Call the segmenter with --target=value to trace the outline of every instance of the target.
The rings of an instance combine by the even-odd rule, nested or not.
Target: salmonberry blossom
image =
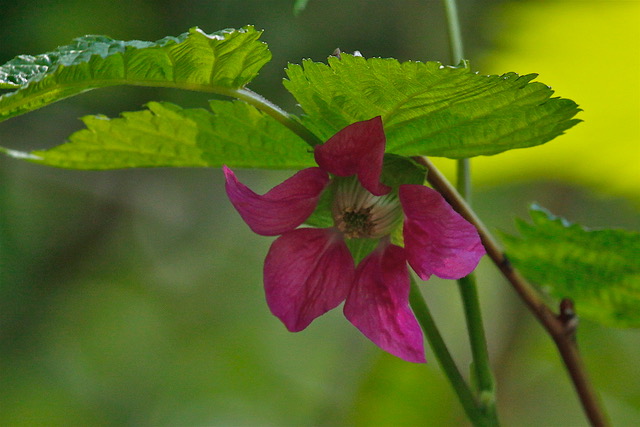
[[[302,170],[261,196],[238,181],[233,172],[225,166],[226,190],[230,200],[248,226],[257,234],[278,237],[271,246],[264,263],[264,283],[267,302],[273,314],[279,318],[290,331],[302,331],[316,318],[344,302],[343,312],[346,318],[380,348],[409,362],[425,362],[422,331],[409,306],[410,279],[408,265],[425,281],[432,275],[447,279],[458,279],[472,272],[485,252],[475,228],[452,209],[439,193],[426,186],[409,184],[391,188],[381,182],[383,159],[386,141],[381,118],[376,117],[370,120],[354,123],[341,130],[325,143],[315,147],[314,154],[318,166]],[[312,215],[325,191],[331,191],[333,226],[326,228],[298,228]],[[377,247],[356,265],[346,242],[350,239],[376,239]],[[391,233],[401,225],[404,248],[391,242]]]

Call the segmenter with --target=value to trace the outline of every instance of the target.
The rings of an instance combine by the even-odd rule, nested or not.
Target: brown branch
[[[414,160],[428,168],[427,180],[436,190],[440,192],[450,205],[468,221],[472,223],[477,229],[488,255],[534,315],[553,339],[571,378],[586,415],[592,426],[599,427],[609,426],[609,422],[600,403],[596,392],[589,380],[575,340],[576,318],[571,300],[563,300],[560,307],[560,314],[556,315],[544,302],[534,287],[526,281],[511,264],[493,236],[489,232],[486,227],[452,185],[427,158],[415,156]]]

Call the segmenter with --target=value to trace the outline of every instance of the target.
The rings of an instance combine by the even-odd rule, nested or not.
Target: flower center
[[[349,239],[358,238],[379,238],[389,234],[402,218],[402,213],[397,196],[394,192],[383,196],[374,196],[361,186],[355,177],[334,179],[336,188],[332,211],[335,226]]]
[[[374,226],[371,216],[372,206],[355,211],[353,208],[349,207],[344,208],[341,213],[335,216],[335,222],[338,229],[348,238],[352,238],[369,237],[372,233]]]

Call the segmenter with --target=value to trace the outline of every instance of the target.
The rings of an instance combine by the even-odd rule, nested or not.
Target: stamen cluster
[[[380,238],[389,234],[402,218],[402,211],[396,194],[392,193],[382,196],[375,196],[365,189],[354,177],[337,179],[335,183],[336,188],[332,212],[335,225],[347,238]]]

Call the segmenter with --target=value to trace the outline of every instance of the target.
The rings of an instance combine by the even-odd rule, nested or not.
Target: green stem
[[[478,295],[475,277],[473,273],[468,276],[457,281],[463,304],[473,361],[473,374],[479,391],[480,405],[491,421],[491,425],[499,425],[498,421],[495,402],[495,385],[490,365],[483,322]],[[447,23],[451,61],[454,66],[464,60],[464,51],[456,2],[455,0],[443,0]],[[457,190],[462,197],[469,202],[471,193],[470,159],[460,159],[457,163]]]
[[[475,426],[487,426],[491,425],[487,420],[486,416],[480,408],[474,395],[468,386],[457,367],[441,335],[413,277],[411,277],[410,300],[411,307],[426,336],[428,342],[439,364],[452,385],[453,388],[468,417]]]
[[[487,348],[486,339],[477,290],[475,275],[471,274],[457,281],[463,304],[471,350],[473,359],[473,364],[472,368],[475,382],[479,391],[479,401],[481,409],[491,421],[491,425],[499,425],[496,409],[495,386],[494,379],[491,370]]]
[[[493,425],[499,425],[497,414],[495,384],[491,369],[484,326],[476,283],[475,274],[471,274],[457,281],[463,305],[473,361],[472,368],[475,381],[479,394],[479,400],[482,409],[491,420]],[[457,179],[457,186],[458,192],[468,203],[471,191],[470,174],[470,164],[469,159],[458,160]]]
[[[460,195],[469,203],[471,198],[471,186],[470,159],[466,158],[457,160],[457,174],[456,187]]]
[[[479,393],[479,399],[482,410],[487,414],[493,425],[499,425],[496,408],[495,385],[490,364],[483,322],[476,283],[475,274],[471,274],[457,281],[462,301],[473,360],[472,368],[474,377]],[[470,169],[468,159],[463,159],[468,161],[458,163],[458,179],[457,183],[458,191],[464,199],[470,194]]]
[[[229,91],[226,95],[240,99],[254,106],[277,120],[303,139],[310,145],[313,146],[323,143],[317,136],[295,119],[290,114],[260,95],[246,88]]]
[[[450,54],[452,62],[452,65],[458,65],[464,58],[464,52],[456,2],[455,0],[443,0],[446,17],[449,40]]]

